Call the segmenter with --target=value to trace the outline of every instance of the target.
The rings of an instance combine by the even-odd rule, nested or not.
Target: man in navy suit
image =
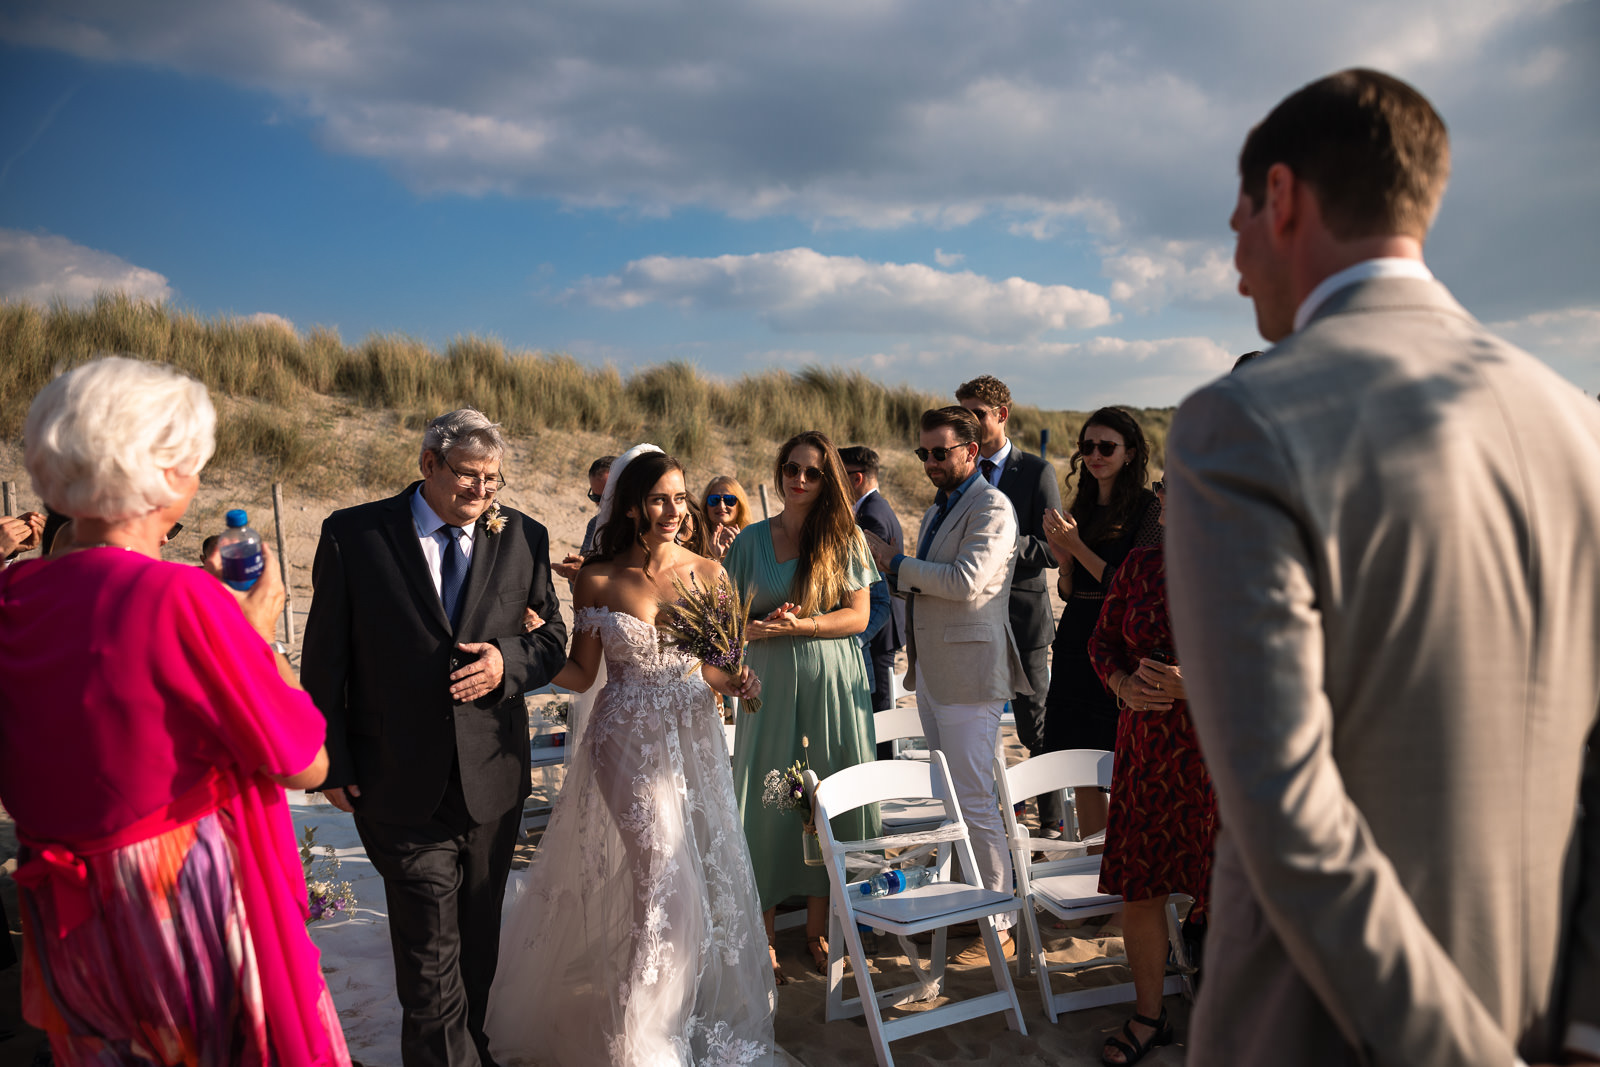
[[[902,528],[891,506],[878,490],[879,455],[867,446],[851,446],[840,450],[840,456],[850,481],[855,499],[855,513],[858,526],[896,547],[902,545]],[[872,667],[872,707],[874,712],[886,710],[893,706],[892,699],[895,657],[905,644],[904,600],[890,596],[887,608],[888,614],[880,629],[868,640],[866,648]],[[867,631],[872,632],[872,619]]]
[[[1011,701],[1019,741],[1031,756],[1044,752],[1045,697],[1049,689],[1049,655],[1056,630],[1045,571],[1057,566],[1043,534],[1043,521],[1046,510],[1060,507],[1060,492],[1055,470],[1046,460],[1016,448],[1006,435],[1012,400],[1008,387],[994,376],[984,375],[962,384],[954,393],[959,404],[974,414],[979,423],[979,471],[1012,502],[1018,519],[1018,548],[1009,604],[1011,626],[1032,692],[1015,694]],[[1041,795],[1040,824],[1045,836],[1055,836],[1064,820],[1061,794]]]

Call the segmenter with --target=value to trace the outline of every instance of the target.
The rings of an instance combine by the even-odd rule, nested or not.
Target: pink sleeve
[[[168,668],[162,672],[169,683],[180,686],[198,717],[216,729],[214,741],[230,751],[247,774],[264,767],[271,774],[290,775],[311,765],[325,737],[325,721],[307,693],[288,685],[279,674],[275,655],[245,618],[236,601],[218,580],[197,568],[186,568],[178,580],[172,582],[162,612],[173,636]]]

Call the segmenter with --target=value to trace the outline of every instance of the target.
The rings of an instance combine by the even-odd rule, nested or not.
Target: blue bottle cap
[[[242,509],[232,509],[227,512],[225,516],[225,521],[228,528],[241,528],[248,525],[248,516],[246,510]]]

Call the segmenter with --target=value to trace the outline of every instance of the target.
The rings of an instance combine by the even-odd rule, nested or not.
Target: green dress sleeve
[[[846,588],[852,590],[870,587],[881,578],[868,549],[864,537],[858,528],[855,536],[855,540]]]

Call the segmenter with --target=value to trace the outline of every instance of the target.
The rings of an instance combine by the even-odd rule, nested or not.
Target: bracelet
[[[811,620],[813,623],[813,632],[811,636],[816,637],[820,635],[820,622],[818,617],[813,616]]]
[[[1124,674],[1122,681],[1118,683],[1114,690],[1114,695],[1120,707],[1126,708],[1128,706],[1121,693],[1122,689],[1131,676]]]

